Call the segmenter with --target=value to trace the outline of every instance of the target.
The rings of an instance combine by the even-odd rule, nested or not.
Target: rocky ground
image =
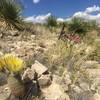
[[[40,97],[33,97],[33,100],[100,100],[100,62],[96,61],[85,61],[81,66],[85,68],[88,73],[90,79],[93,79],[89,82],[81,78],[83,77],[81,75],[81,77],[76,85],[72,84],[71,75],[71,73],[66,71],[66,69],[63,74],[63,75],[60,76],[55,74],[50,74],[53,73],[48,70],[48,66],[43,65],[42,63],[43,61],[42,56],[44,53],[45,52],[50,49],[56,44],[57,38],[57,34],[53,34],[52,32],[52,35],[45,34],[41,35],[39,34],[43,34],[37,31],[36,30],[37,34],[32,34],[34,33],[29,34],[25,34],[25,32],[20,33],[16,31],[10,31],[2,32],[1,30],[0,37],[0,55],[2,55],[6,53],[11,53],[20,57],[26,61],[27,62],[27,66],[32,67],[25,71],[23,75],[23,80],[25,77],[27,73],[30,79],[33,79],[34,75],[34,69],[38,74],[39,75],[38,80],[41,92],[42,93]],[[4,75],[0,75],[0,100],[16,100],[15,98],[11,99],[7,99],[10,95],[11,92],[9,88],[6,83],[6,76]],[[38,91],[37,83],[33,82],[35,85],[33,86],[33,90],[34,90],[33,94],[37,93]],[[47,33],[50,33],[48,30]]]

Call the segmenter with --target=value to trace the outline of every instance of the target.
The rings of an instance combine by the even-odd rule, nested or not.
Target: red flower
[[[79,35],[75,34],[67,34],[66,37],[68,39],[71,41],[74,41],[76,43],[80,43],[81,41],[81,39]]]

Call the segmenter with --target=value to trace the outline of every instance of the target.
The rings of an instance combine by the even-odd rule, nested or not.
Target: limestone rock
[[[13,36],[18,36],[19,35],[18,31],[10,31],[10,34]]]
[[[60,87],[61,86],[53,82],[49,87],[42,89],[42,93],[44,98],[43,100],[70,100],[68,95],[64,93],[62,88]]]
[[[52,80],[50,74],[46,74],[48,75],[43,75],[38,79],[39,85],[41,88],[49,86],[52,82]]]
[[[27,68],[22,76],[22,80],[27,80],[28,79],[33,80],[34,78],[35,73],[34,70],[33,70],[29,68]]]
[[[93,100],[100,100],[100,95],[98,94],[96,94],[93,96]]]
[[[40,76],[44,73],[48,71],[48,69],[43,65],[39,62],[38,61],[34,61],[36,62],[32,65],[31,69],[35,71],[38,75],[39,76]]]
[[[93,78],[100,77],[100,69],[87,69],[87,73],[88,72],[90,77],[95,77]]]
[[[10,96],[11,92],[10,88],[6,85],[2,86],[0,86],[0,100],[8,100],[9,96]]]
[[[4,37],[3,36],[2,32],[1,34],[0,32],[0,38]]]
[[[31,35],[31,38],[34,39],[35,39],[35,35]]]

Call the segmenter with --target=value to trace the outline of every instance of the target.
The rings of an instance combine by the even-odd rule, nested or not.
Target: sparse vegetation
[[[53,81],[49,84],[51,87],[54,81],[55,83],[53,84],[57,84],[63,88],[62,84],[66,84],[64,86],[69,88],[65,91],[67,96],[68,95],[72,95],[72,91],[76,92],[78,90],[74,91],[75,87],[79,89],[79,90],[83,92],[87,90],[89,89],[90,92],[93,92],[91,88],[92,88],[95,77],[91,77],[88,70],[95,69],[100,69],[98,66],[100,65],[100,28],[96,23],[95,21],[86,21],[83,19],[78,18],[74,18],[69,22],[64,22],[58,23],[56,17],[51,15],[47,20],[47,24],[36,24],[23,22],[23,18],[21,15],[22,8],[16,0],[0,0],[0,21],[4,24],[6,25],[6,29],[9,34],[3,34],[6,36],[1,37],[1,33],[5,33],[5,28],[4,26],[2,30],[3,32],[0,33],[1,38],[0,42],[0,71],[1,71],[0,75],[0,79],[2,79],[3,74],[7,75],[8,85],[12,92],[11,96],[12,95],[18,96],[19,99],[24,100],[23,97],[29,96],[32,98],[33,94],[31,93],[35,92],[34,87],[42,90],[45,89],[41,87],[38,81],[40,80],[40,82],[43,81],[43,85],[46,79],[46,82],[49,76],[51,80],[46,83],[49,83],[52,79]],[[37,71],[36,69],[33,71],[32,67],[34,63],[36,63],[36,67],[39,63],[39,67],[44,67],[43,71],[42,68]],[[16,30],[17,28],[18,33],[21,33],[18,35],[13,35],[10,33]],[[61,27],[63,31],[63,35],[58,39],[59,35],[58,33],[59,31],[60,33]],[[97,67],[91,65],[92,60],[94,62],[93,63],[97,64]],[[67,81],[66,75],[68,75],[70,81],[68,85],[68,79]],[[86,85],[86,90],[82,89],[84,88],[84,82]],[[100,82],[95,84],[97,88],[99,85],[98,85]],[[57,83],[56,81],[56,77],[58,81],[60,80],[61,81]],[[95,88],[94,91],[100,90],[96,88]],[[8,31],[8,27],[10,27],[10,31]],[[40,97],[36,95],[36,99]],[[24,74],[25,75],[27,76],[23,78]],[[46,69],[44,65],[48,67]],[[64,82],[63,78],[66,78]],[[87,89],[87,85],[90,87]],[[63,29],[62,27],[64,24],[64,28]],[[18,56],[14,56],[13,54],[17,55]],[[35,60],[39,60],[37,61],[35,62]],[[31,90],[32,88],[33,86],[33,90]],[[49,88],[49,86],[48,87],[45,88]],[[88,62],[89,64],[86,63]],[[41,79],[42,76],[42,80]]]

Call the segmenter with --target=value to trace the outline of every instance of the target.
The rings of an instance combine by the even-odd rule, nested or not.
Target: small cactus
[[[4,56],[0,58],[0,68],[1,72],[4,68],[4,70],[8,70],[10,73],[9,77],[8,75],[8,81],[7,79],[8,83],[9,88],[10,87],[12,94],[13,95],[18,98],[22,100],[24,99],[22,99],[25,93],[25,87],[21,79],[20,73],[23,69],[25,65],[25,64],[23,60],[19,58],[14,56],[15,55],[9,54],[5,54]]]
[[[12,96],[13,95],[18,98],[21,98],[22,99],[25,93],[25,89],[24,85],[21,80],[20,81],[17,77],[10,75],[8,78],[8,85],[10,88],[12,92]]]
[[[5,73],[1,72],[0,73],[0,86],[7,84],[7,75]]]
[[[11,54],[7,54],[2,57],[3,60],[1,61],[5,63],[2,64],[11,72],[18,72],[22,70],[24,68],[25,64],[23,60],[18,58],[19,57],[15,57],[15,56]]]

